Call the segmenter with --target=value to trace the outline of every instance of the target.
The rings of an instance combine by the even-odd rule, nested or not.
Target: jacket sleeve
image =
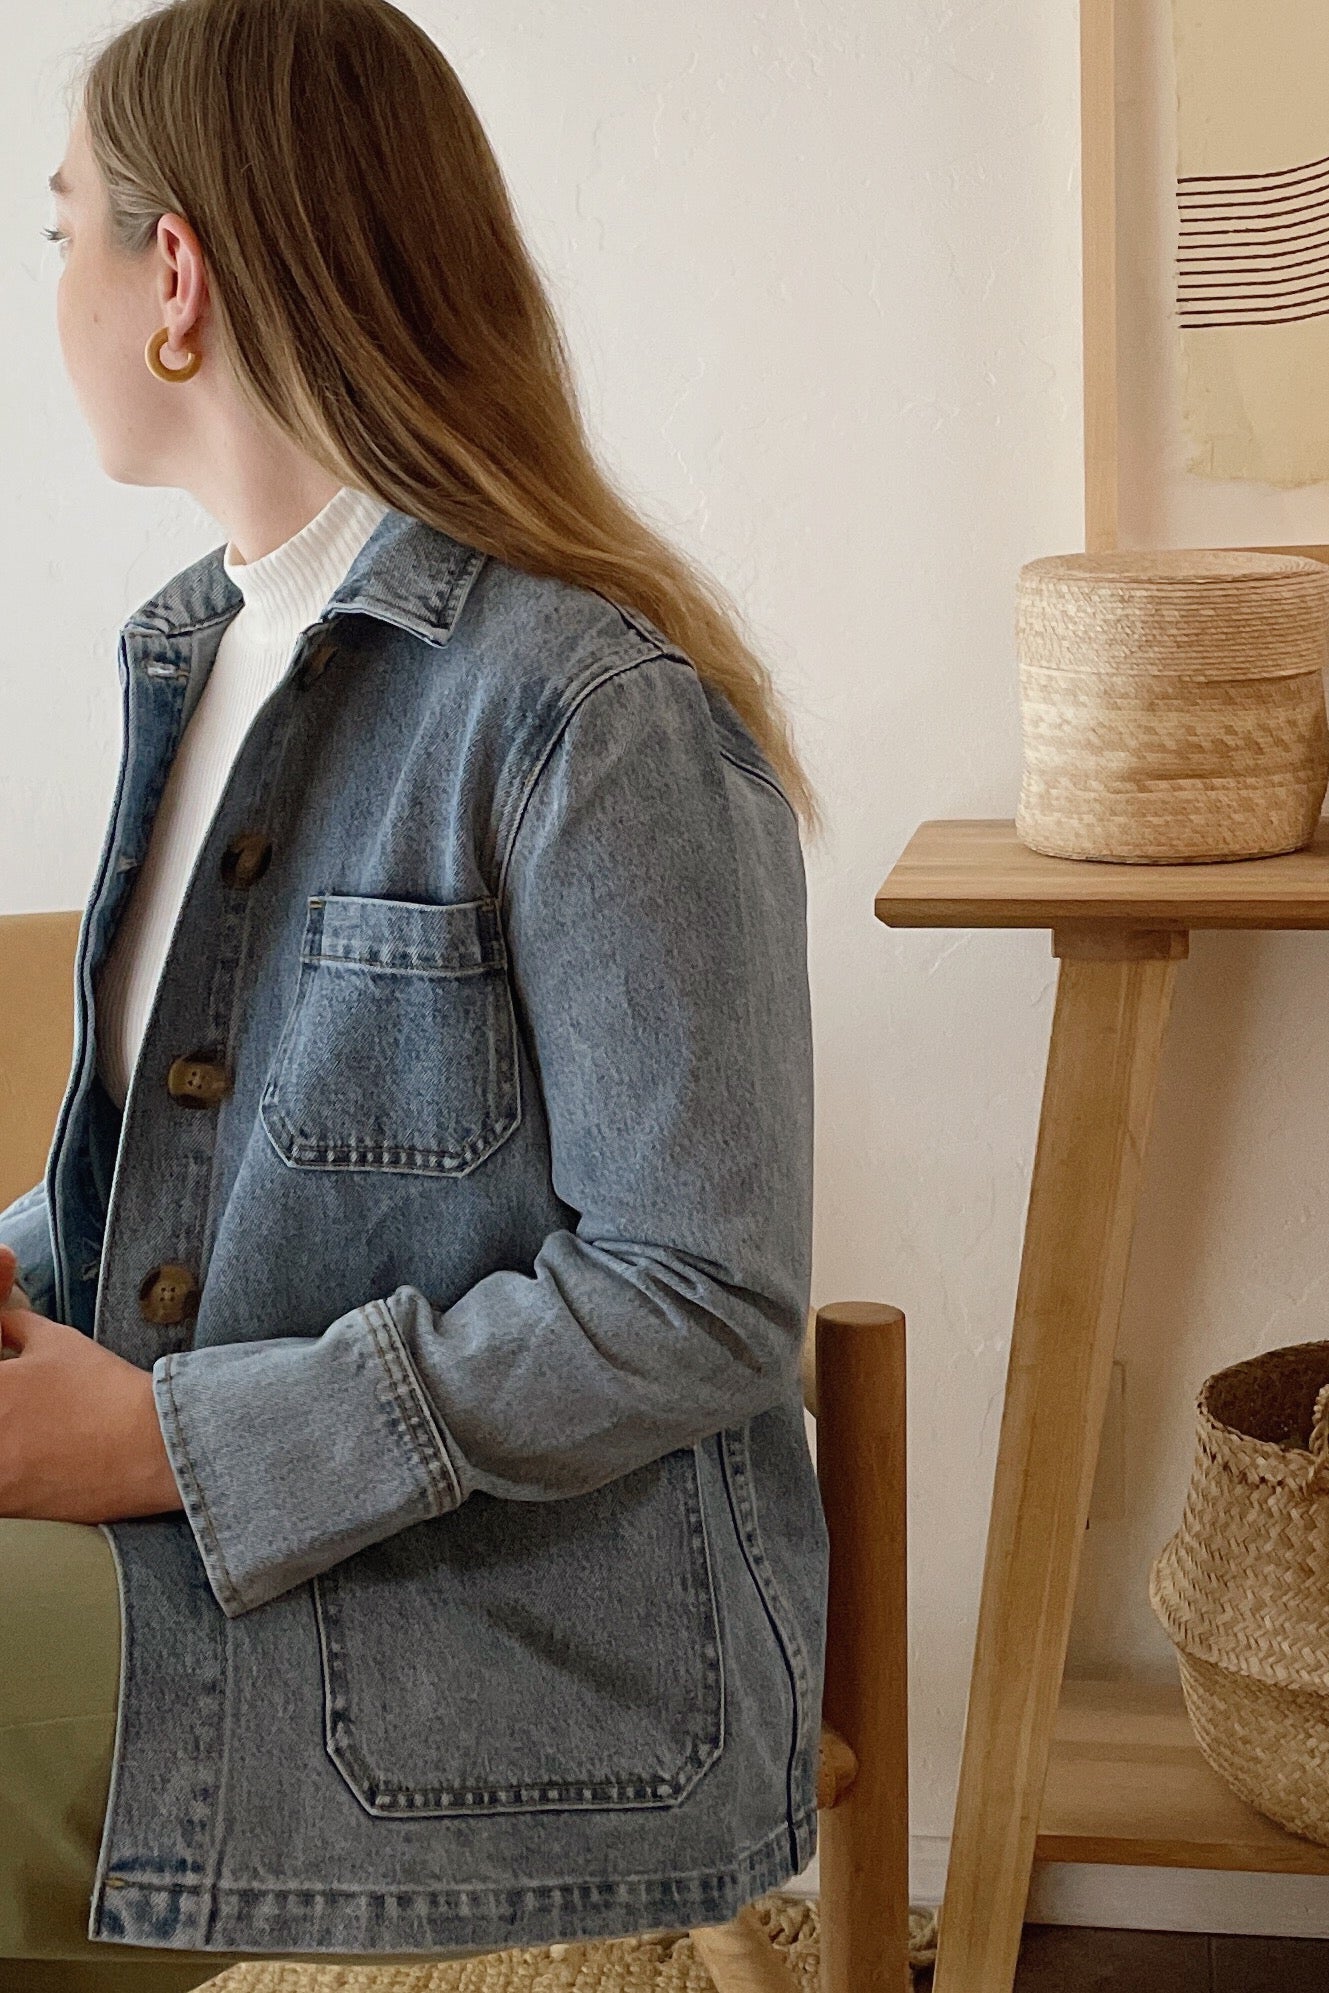
[[[0,1242],[13,1247],[18,1259],[16,1278],[11,1292],[12,1298],[49,1317],[54,1315],[54,1271],[52,1243],[48,1220],[45,1184],[43,1180],[10,1204],[0,1215]]]
[[[154,1395],[182,1498],[217,1600],[230,1617],[245,1612],[404,1527],[455,1508],[477,1489],[508,1500],[547,1501],[582,1493],[801,1392],[799,1361],[809,1304],[812,1206],[812,1059],[806,950],[806,888],[797,818],[767,767],[731,757],[692,665],[665,654],[606,668],[556,726],[507,846],[498,889],[515,1004],[549,1118],[553,1186],[576,1224],[549,1233],[528,1269],[495,1268],[443,1309],[409,1283],[338,1318],[322,1333],[172,1351],[153,1365]]]

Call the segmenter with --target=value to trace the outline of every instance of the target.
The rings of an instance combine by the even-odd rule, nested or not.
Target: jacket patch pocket
[[[312,1580],[324,1675],[326,1751],[355,1796],[372,1815],[399,1817],[544,1809],[668,1806],[678,1803],[719,1755],[724,1741],[724,1691],[719,1626],[695,1448],[678,1449],[584,1495],[543,1501],[506,1501],[477,1490],[452,1511],[407,1527],[343,1560]]]
[[[439,904],[330,893],[308,899],[297,985],[260,1099],[260,1117],[275,1151],[290,1165],[313,1168],[366,1168],[451,1176],[469,1173],[513,1131],[521,1117],[515,1021],[504,940],[496,906],[491,899]]]

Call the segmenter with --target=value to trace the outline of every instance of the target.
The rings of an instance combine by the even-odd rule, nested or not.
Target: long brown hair
[[[419,26],[386,0],[169,0],[85,54],[78,77],[90,146],[107,188],[114,241],[130,255],[149,249],[163,211],[186,216],[204,248],[217,337],[247,398],[328,473],[523,570],[580,584],[641,611],[731,703],[768,758],[805,829],[819,834],[824,822],[770,672],[747,638],[738,608],[714,578],[638,515],[595,459],[580,410],[569,353],[479,118],[446,57]]]

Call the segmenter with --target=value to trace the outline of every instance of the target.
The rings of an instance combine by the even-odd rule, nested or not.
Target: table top
[[[1329,817],[1323,817],[1310,844],[1299,851],[1259,859],[1193,864],[1138,864],[1046,857],[1017,840],[1013,819],[929,820],[921,823],[876,894],[875,916],[891,926],[1050,927],[1077,920],[1156,928],[1329,928]]]

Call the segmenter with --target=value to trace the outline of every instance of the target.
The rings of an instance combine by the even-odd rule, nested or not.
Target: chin
[[[102,469],[108,478],[117,483],[128,485],[141,485],[153,482],[126,453],[118,452],[112,447],[98,445],[97,455]]]

